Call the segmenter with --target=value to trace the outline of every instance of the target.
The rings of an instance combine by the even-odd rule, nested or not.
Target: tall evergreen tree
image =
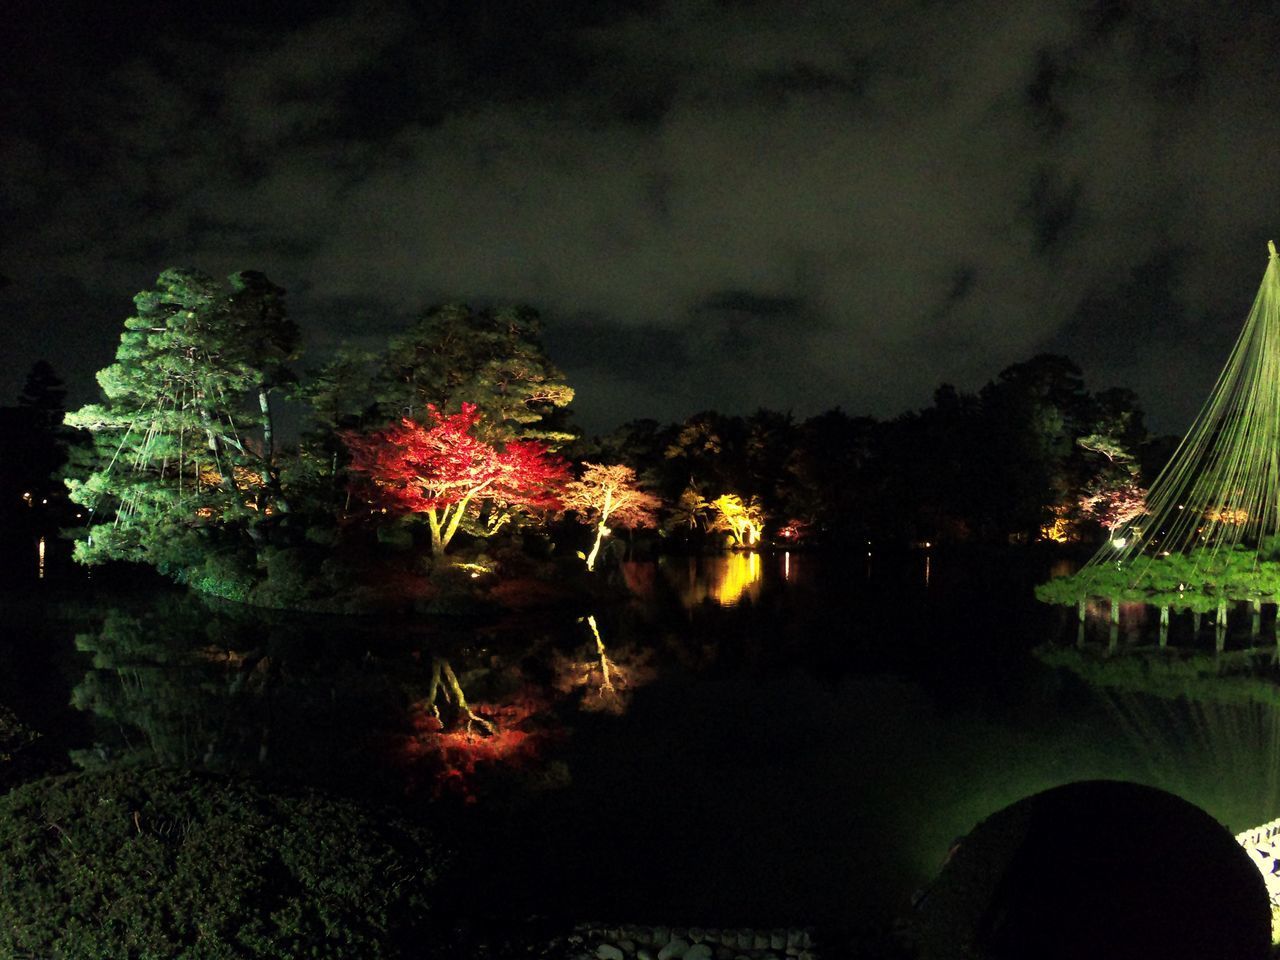
[[[171,269],[161,273],[154,287],[135,296],[136,314],[126,320],[115,362],[96,375],[105,399],[68,414],[66,423],[91,432],[92,448],[80,473],[67,481],[72,499],[93,511],[87,538],[76,545],[76,557],[85,564],[120,558],[151,563],[181,579],[198,557],[185,554],[195,532],[238,531],[252,534],[259,518],[280,507],[272,463],[270,409],[265,395],[288,376],[286,362],[296,346],[297,329],[284,315],[283,292],[259,273],[240,273],[223,285],[196,270]]]

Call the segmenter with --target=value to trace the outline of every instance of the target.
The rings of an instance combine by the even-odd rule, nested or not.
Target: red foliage
[[[529,691],[502,703],[474,703],[471,710],[494,725],[492,735],[476,725],[464,722],[456,728],[446,729],[426,703],[417,704],[411,709],[410,720],[413,732],[403,744],[403,757],[428,775],[433,795],[455,794],[469,803],[475,802],[477,781],[487,774],[491,775],[503,768],[519,769],[534,766],[548,739],[548,734],[537,721],[548,710],[545,700]]]
[[[1113,530],[1126,524],[1143,513],[1146,508],[1146,490],[1130,479],[1125,479],[1092,492],[1081,500],[1080,505],[1082,514],[1092,517],[1107,530]]]
[[[559,509],[561,492],[568,477],[567,463],[549,453],[544,445],[533,441],[510,441],[503,450],[471,434],[481,415],[473,404],[464,403],[459,412],[445,417],[433,406],[428,408],[431,424],[422,424],[407,418],[383,430],[364,435],[347,433],[341,437],[351,453],[351,471],[369,478],[375,504],[399,513],[420,513],[487,499],[500,506],[540,510]]]

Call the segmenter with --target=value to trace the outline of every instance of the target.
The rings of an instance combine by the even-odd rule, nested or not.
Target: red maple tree
[[[560,507],[560,496],[568,477],[567,463],[548,452],[545,445],[531,441],[510,441],[502,449],[473,435],[472,431],[482,416],[474,404],[464,403],[458,413],[446,415],[429,405],[427,425],[407,418],[385,429],[367,434],[343,434],[343,439],[351,455],[350,470],[367,478],[373,502],[395,513],[424,513],[430,526],[433,554],[442,555],[458,530],[463,518],[487,502],[495,508],[487,527],[491,534],[510,518],[513,510],[554,510]]]

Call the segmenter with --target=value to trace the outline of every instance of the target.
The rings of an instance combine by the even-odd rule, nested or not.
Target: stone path
[[[616,927],[581,923],[567,939],[565,960],[817,960],[812,930],[799,928],[763,930],[740,928],[641,926],[631,925]]]

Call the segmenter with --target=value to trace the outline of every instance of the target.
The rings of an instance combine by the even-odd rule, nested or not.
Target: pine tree
[[[225,285],[193,270],[167,269],[153,287],[135,296],[136,314],[126,320],[114,363],[97,373],[104,400],[68,414],[66,423],[90,432],[93,446],[68,486],[72,499],[92,511],[88,537],[76,545],[76,559],[91,564],[114,558],[148,562],[188,583],[214,541],[225,547],[225,535],[255,534],[258,521],[281,507],[272,459],[269,390],[289,377],[286,364],[297,342],[297,328],[284,317],[283,292],[258,273],[237,273]]]

